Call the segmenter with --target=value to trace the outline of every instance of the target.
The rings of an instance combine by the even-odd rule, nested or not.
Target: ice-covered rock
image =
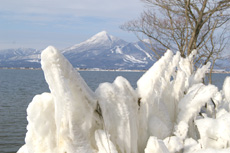
[[[207,118],[196,120],[196,124],[198,128],[200,135],[200,144],[205,148],[212,148],[217,149],[228,148],[230,143],[230,113],[224,112],[226,113],[222,115],[217,117],[216,119],[211,118]]]
[[[147,143],[147,145],[145,149],[145,153],[169,153],[169,152],[163,141],[158,139],[155,137],[150,137]]]
[[[182,58],[179,52],[175,54],[168,50],[165,55],[152,66],[137,82],[137,89],[133,89],[128,80],[122,77],[117,77],[113,83],[101,83],[94,93],[88,86],[80,75],[59,51],[51,46],[42,52],[41,58],[41,62],[45,77],[50,89],[50,93],[45,93],[35,96],[29,105],[27,111],[27,117],[28,123],[25,144],[19,149],[18,153],[89,153],[93,152],[104,153],[144,153],[204,152],[225,152],[229,151],[230,132],[229,128],[230,124],[230,117],[229,108],[230,96],[229,92],[230,84],[230,78],[226,79],[223,87],[223,91],[219,92],[216,86],[210,85],[203,85],[202,80],[210,64],[208,64],[194,71],[192,63],[196,52],[192,52],[190,56],[186,58]]]
[[[180,138],[176,136],[171,136],[173,137],[168,137],[162,141],[164,142],[164,143],[167,147],[170,153],[171,152],[180,152],[180,151],[183,147],[183,142],[181,138],[180,140]]]

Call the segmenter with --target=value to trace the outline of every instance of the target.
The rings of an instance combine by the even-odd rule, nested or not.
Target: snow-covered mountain
[[[72,52],[72,50],[74,50],[78,49],[77,53],[78,52],[83,51],[87,49],[89,50],[90,49],[92,50],[104,48],[110,48],[116,46],[125,45],[128,43],[123,40],[113,36],[109,35],[106,31],[102,31],[93,36],[87,40],[81,43],[75,45],[63,51],[64,52]]]
[[[148,69],[156,60],[154,57],[153,52],[141,41],[133,43],[129,43],[123,40],[108,34],[106,31],[102,31],[85,41],[78,44],[72,46],[61,51],[71,63],[74,67],[79,68],[85,69],[89,68],[110,69],[122,69],[139,70]],[[41,50],[38,50],[29,48],[21,48],[17,49],[10,49],[0,50],[0,67],[27,67],[40,68],[40,58]],[[218,69],[222,68],[229,71],[230,69],[230,57],[222,60],[216,61],[219,66]]]
[[[16,49],[8,49],[0,50],[0,67],[16,67],[14,68],[23,67],[28,67],[39,68],[40,66],[40,57],[41,51],[35,49],[29,48],[20,48]]]
[[[112,69],[146,69],[150,67],[155,61],[153,55],[149,52],[151,52],[144,44],[140,42],[134,43],[129,43],[123,40],[116,37],[109,35],[106,31],[102,31],[89,39],[79,44],[73,46],[62,51],[62,52],[73,65],[74,67],[85,68],[89,68]]]
[[[84,68],[114,69],[148,69],[155,61],[153,56],[150,50],[143,43],[139,42],[133,43],[129,43],[123,40],[113,36],[109,35],[106,31],[102,31],[85,41],[75,45],[61,51],[64,54],[74,67],[86,69]],[[0,51],[0,67],[40,67],[40,53],[42,52],[34,49],[25,49],[21,48],[19,49],[9,49]]]

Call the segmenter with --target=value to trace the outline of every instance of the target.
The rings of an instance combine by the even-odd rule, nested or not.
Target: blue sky
[[[29,47],[39,49],[45,49],[49,44],[61,49],[68,47],[81,42],[87,39],[97,33],[104,30],[113,35],[123,39],[129,42],[136,41],[137,39],[134,34],[122,30],[118,27],[127,21],[140,17],[139,16],[144,8],[144,4],[139,0],[0,0],[1,3],[0,8],[0,49],[8,48]]]

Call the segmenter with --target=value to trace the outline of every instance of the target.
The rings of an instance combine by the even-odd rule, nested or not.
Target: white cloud
[[[38,47],[42,48],[47,45],[47,43],[63,48],[82,41],[103,30],[107,30],[111,34],[127,40],[128,39],[133,39],[131,34],[123,31],[118,27],[123,23],[139,16],[143,9],[143,4],[138,0],[0,0],[1,3],[0,8],[0,26],[2,27],[0,30],[0,44],[1,44],[0,48],[9,48],[18,46]],[[18,42],[16,43],[10,43],[12,42]]]

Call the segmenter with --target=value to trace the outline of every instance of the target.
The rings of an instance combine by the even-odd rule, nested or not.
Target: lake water
[[[24,144],[24,140],[26,132],[26,127],[27,123],[26,116],[26,109],[28,105],[32,100],[35,95],[40,94],[44,92],[50,92],[44,78],[43,72],[40,70],[28,70],[6,69],[0,69],[0,153],[14,153]],[[96,89],[100,83],[105,82],[113,82],[117,76],[122,76],[129,80],[129,81],[134,88],[136,88],[136,82],[143,74],[143,72],[123,72],[99,71],[101,72],[93,71],[81,71],[80,73],[81,75],[92,90]],[[221,88],[224,78],[230,74],[213,74],[213,80],[214,84]]]

